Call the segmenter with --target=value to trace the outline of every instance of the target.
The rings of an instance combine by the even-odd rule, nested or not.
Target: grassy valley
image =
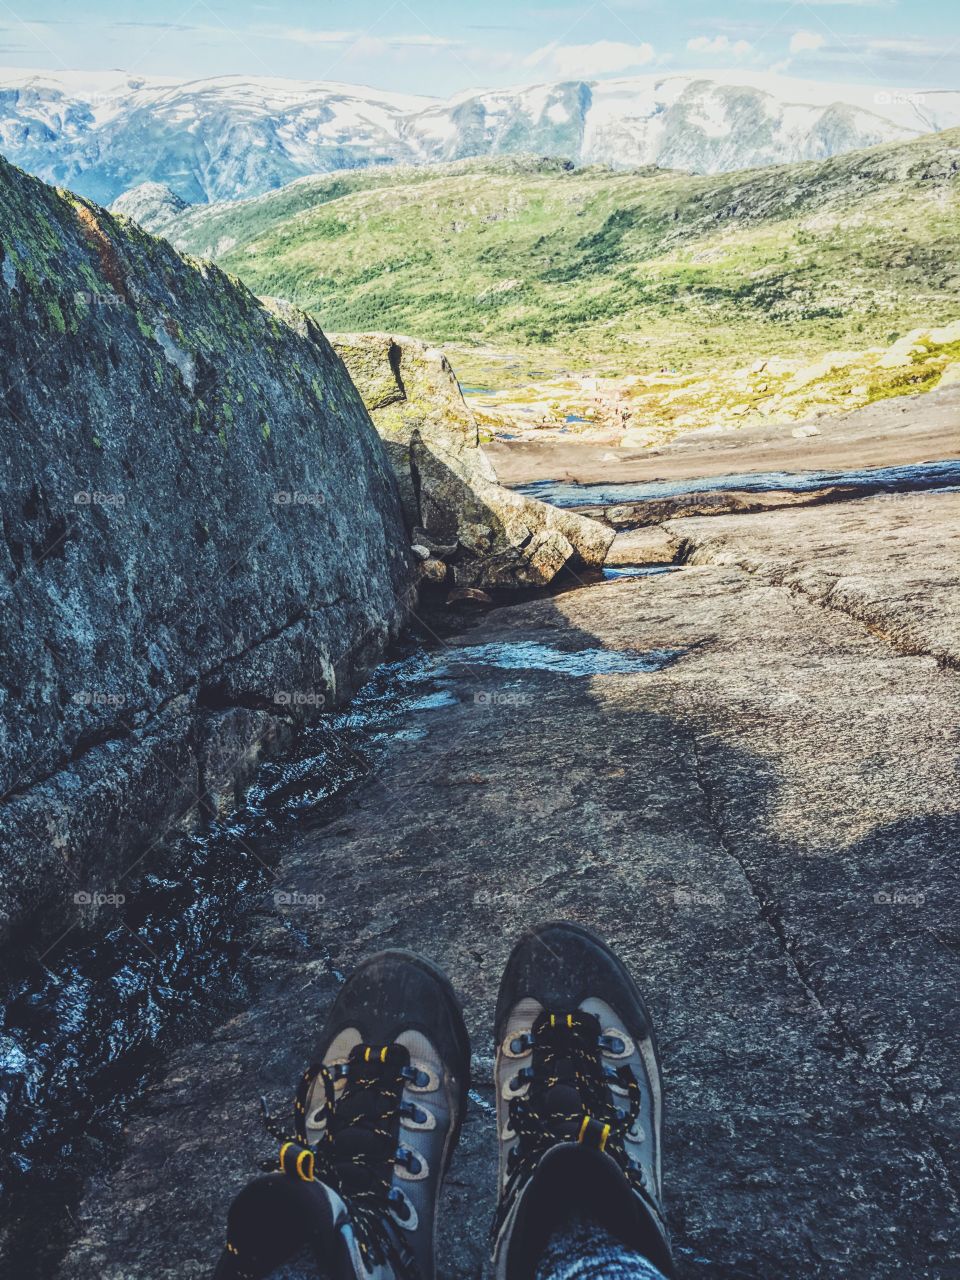
[[[919,346],[898,372],[867,376],[889,346],[917,327],[944,326],[960,315],[960,129],[819,162],[709,177],[662,170],[573,169],[558,161],[528,159],[472,161],[424,169],[384,168],[310,178],[251,201],[191,210],[162,229],[181,249],[217,260],[260,293],[284,296],[314,312],[327,330],[389,329],[440,342],[523,352],[523,370],[597,372],[611,379],[665,378],[681,426],[699,425],[697,409],[753,411],[771,379],[759,379],[757,397],[745,396],[744,371],[771,357],[796,362],[782,370],[782,388],[818,384],[828,402],[854,394],[855,402],[934,384],[952,352],[918,371]],[[822,377],[804,380],[803,365],[839,351]],[[457,364],[468,380],[485,380],[483,360],[466,357]],[[817,405],[816,385],[785,417]],[[732,382],[714,405],[708,379]],[[850,378],[841,372],[845,362],[865,366]],[[618,387],[618,393],[635,400],[638,387]]]

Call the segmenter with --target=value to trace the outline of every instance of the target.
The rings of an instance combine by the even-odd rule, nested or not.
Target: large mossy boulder
[[[331,336],[331,341],[343,359],[385,443],[397,474],[412,538],[449,563],[449,579],[458,586],[513,589],[549,584],[562,569],[603,565],[614,531],[599,523],[521,495],[498,484],[494,468],[480,446],[477,425],[447,357],[438,349],[411,338],[372,333]]]
[[[343,365],[313,321],[289,308],[278,315],[215,266],[184,260],[167,243],[85,201],[53,189],[0,161],[0,427],[3,443],[0,643],[3,659],[0,681],[0,934],[42,915],[50,929],[72,911],[75,894],[109,893],[129,865],[149,870],[150,851],[169,826],[229,803],[264,745],[346,696],[404,622],[413,573],[396,481],[383,446]]]

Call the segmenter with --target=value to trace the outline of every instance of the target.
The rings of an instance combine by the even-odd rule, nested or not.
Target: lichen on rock
[[[317,325],[294,308],[269,308],[214,265],[188,262],[167,243],[69,193],[56,191],[0,160],[0,428],[3,434],[0,645],[5,657],[0,685],[0,841],[0,934],[43,915],[43,928],[56,929],[77,888],[105,887],[160,839],[167,826],[226,803],[248,772],[262,741],[346,696],[404,621],[414,576],[394,473],[356,390]]]

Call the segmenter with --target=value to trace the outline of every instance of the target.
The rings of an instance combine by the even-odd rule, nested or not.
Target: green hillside
[[[642,365],[693,366],[742,359],[750,354],[814,356],[832,348],[884,344],[919,324],[943,324],[960,315],[960,129],[814,163],[708,177],[665,171],[572,170],[555,161],[484,161],[425,169],[381,169],[303,180],[279,192],[239,204],[191,211],[163,231],[189,252],[213,255],[259,293],[278,294],[316,312],[327,330],[390,329],[440,341],[557,348],[572,364],[601,357],[625,370]]]

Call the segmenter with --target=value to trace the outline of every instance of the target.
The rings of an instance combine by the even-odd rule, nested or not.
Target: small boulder
[[[617,534],[606,559],[606,564],[612,566],[655,564],[671,564],[675,561],[679,547],[678,539],[661,526],[654,525],[623,532]]]
[[[422,580],[439,586],[447,580],[448,566],[441,560],[430,558],[422,563],[421,570]]]
[[[517,588],[548,584],[565,565],[602,566],[614,535],[613,529],[592,520],[521,495],[488,479],[469,451],[460,454],[446,451],[436,443],[428,444],[415,435],[411,444],[411,463],[425,528],[433,538],[445,540],[456,535],[461,547],[453,562],[456,584],[482,587]]]
[[[460,545],[474,555],[481,556],[487,553],[493,548],[493,529],[488,525],[468,521],[459,526],[458,535]]]
[[[446,596],[446,604],[450,606],[464,604],[479,607],[491,607],[494,603],[492,597],[485,591],[481,589],[468,587],[456,587]]]
[[[412,540],[417,544],[429,548],[430,554],[437,558],[446,560],[451,557],[457,552],[459,544],[455,541],[447,543],[435,541],[424,529],[417,527],[412,530]]]

